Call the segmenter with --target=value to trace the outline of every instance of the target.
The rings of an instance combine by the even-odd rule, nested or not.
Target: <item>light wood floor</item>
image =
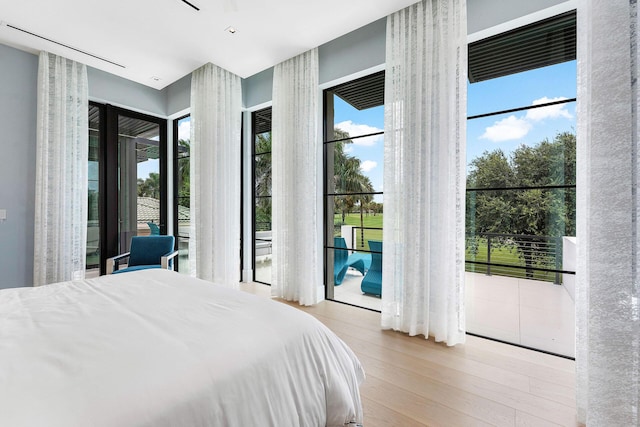
[[[334,302],[326,301],[312,307],[301,307],[295,303],[290,304],[314,316],[330,328],[352,348],[364,366],[367,377],[360,390],[365,414],[364,427],[417,426],[575,426],[575,362],[570,360],[470,336],[464,345],[449,347],[421,337],[410,337],[404,334],[380,329],[378,313]],[[243,284],[243,290],[268,297],[269,287],[261,285]]]

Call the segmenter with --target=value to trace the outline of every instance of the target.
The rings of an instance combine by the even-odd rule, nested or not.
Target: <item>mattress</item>
[[[363,418],[359,389],[364,377],[362,366],[354,354],[336,335],[310,315],[281,303],[161,269],[155,269],[29,288],[0,290],[0,425],[16,427],[30,426],[340,426],[361,424]]]

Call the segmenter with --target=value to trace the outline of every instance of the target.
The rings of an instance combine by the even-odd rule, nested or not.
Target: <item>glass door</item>
[[[165,222],[160,219],[161,200],[160,193],[160,169],[159,165],[160,151],[160,126],[156,123],[120,115],[118,121],[118,157],[119,199],[118,208],[119,228],[118,232],[120,253],[129,251],[131,237],[141,235],[160,234],[160,227]]]
[[[167,215],[166,188],[166,120],[110,106],[107,106],[107,115],[106,186],[106,244],[109,249],[105,258],[129,251],[131,237],[167,233],[166,221]]]

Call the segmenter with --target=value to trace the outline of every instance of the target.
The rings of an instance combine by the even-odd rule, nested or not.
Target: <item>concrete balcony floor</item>
[[[466,327],[468,332],[500,340],[575,358],[575,318],[574,303],[565,287],[548,282],[466,272],[465,283]],[[382,302],[379,298],[362,294],[360,287],[362,276],[359,272],[350,269],[341,285],[335,288],[334,299],[340,301],[380,311]]]

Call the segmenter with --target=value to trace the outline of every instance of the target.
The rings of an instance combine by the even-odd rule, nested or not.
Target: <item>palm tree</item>
[[[373,186],[369,178],[361,172],[361,160],[344,152],[345,144],[352,143],[348,133],[338,128],[334,130],[334,138],[339,141],[334,143],[334,176],[336,193],[340,194],[355,193],[352,195],[347,195],[340,201],[336,200],[336,210],[341,210],[342,216],[342,220],[344,223],[346,214],[356,203],[358,203],[360,212],[361,246],[364,247],[364,223],[363,219],[364,205],[372,201],[372,195],[365,193],[370,193],[374,191]]]

